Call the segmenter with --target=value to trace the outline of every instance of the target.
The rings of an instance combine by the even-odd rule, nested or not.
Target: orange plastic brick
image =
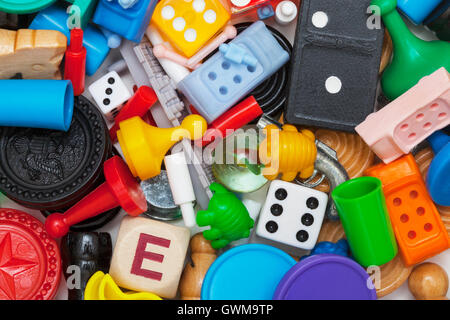
[[[404,262],[408,266],[419,263],[447,249],[450,244],[446,229],[434,204],[427,190],[418,167],[412,155],[408,154],[388,164],[380,164],[370,168],[365,171],[365,175],[376,177],[381,180],[391,221]]]

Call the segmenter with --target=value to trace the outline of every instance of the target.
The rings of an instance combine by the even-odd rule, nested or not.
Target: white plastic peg
[[[175,204],[180,206],[184,222],[187,227],[192,227],[196,224],[195,211],[194,213],[193,202],[196,200],[191,179],[188,168],[184,152],[180,152],[171,155],[165,156],[164,161],[169,182]]]
[[[290,23],[296,18],[297,14],[297,8],[295,4],[291,1],[281,1],[277,6],[275,12],[275,19],[277,23],[281,25],[285,25]]]

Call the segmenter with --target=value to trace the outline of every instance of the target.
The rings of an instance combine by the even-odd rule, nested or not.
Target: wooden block
[[[67,42],[67,37],[58,31],[48,30],[39,30],[21,29],[17,31],[12,31],[4,29],[0,29],[0,79],[8,79],[20,73],[23,79],[61,79],[61,74],[59,70],[59,66],[66,50]]]
[[[174,298],[176,294],[185,259],[190,237],[189,229],[141,217],[134,217],[126,216],[122,221],[113,254],[110,270],[111,275],[119,286],[130,290],[151,292],[165,298]]]

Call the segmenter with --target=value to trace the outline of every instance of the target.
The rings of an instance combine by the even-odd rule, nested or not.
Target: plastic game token
[[[57,0],[0,0],[0,11],[4,11],[10,13],[21,14],[32,13],[40,10],[50,5]]]
[[[59,250],[56,242],[49,237],[43,225],[39,220],[24,212],[12,209],[0,209],[0,300],[49,300],[53,298],[58,289],[61,272],[61,262]]]
[[[73,119],[68,132],[40,129],[6,127],[0,128],[0,189],[5,195],[23,206],[41,210],[59,210],[73,205],[91,191],[103,179],[102,174],[103,163],[111,154],[111,144],[103,117],[96,107],[84,97],[75,97]]]
[[[70,230],[76,232],[86,232],[96,230],[104,226],[115,218],[120,211],[122,207],[116,207],[101,214],[88,219],[74,225],[70,227]],[[48,217],[51,214],[58,211],[48,211],[46,210],[41,212],[44,217]],[[65,208],[60,211],[64,212],[71,208]]]
[[[133,216],[139,215],[147,210],[147,202],[145,196],[142,191],[139,184],[132,175],[127,165],[119,156],[115,156],[104,163],[104,172],[106,180],[111,190],[121,207],[128,213]]]
[[[210,267],[204,279],[201,292],[201,300],[271,300],[278,284],[286,272],[294,266],[296,262],[291,256],[279,249],[267,245],[259,244],[246,244],[230,249],[220,256]]]
[[[139,215],[147,210],[147,204],[145,196],[140,188],[139,183],[135,180],[125,162],[119,156],[115,156],[104,162],[104,173],[106,182],[99,186],[76,204],[64,213],[54,213],[48,216],[45,222],[45,227],[50,236],[54,238],[62,237],[69,232],[70,227],[80,222],[96,216],[104,212],[120,206],[130,215],[135,216]]]
[[[274,300],[377,300],[376,291],[367,273],[359,264],[352,260],[343,256],[328,254],[321,254],[309,257],[296,264],[293,268],[288,271],[280,282],[273,297]]]

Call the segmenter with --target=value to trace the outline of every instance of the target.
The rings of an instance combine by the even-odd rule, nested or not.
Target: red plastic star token
[[[0,300],[48,300],[53,298],[57,291],[60,279],[61,271],[61,262],[59,250],[56,242],[49,237],[43,225],[39,220],[24,212],[12,209],[0,209]]]

